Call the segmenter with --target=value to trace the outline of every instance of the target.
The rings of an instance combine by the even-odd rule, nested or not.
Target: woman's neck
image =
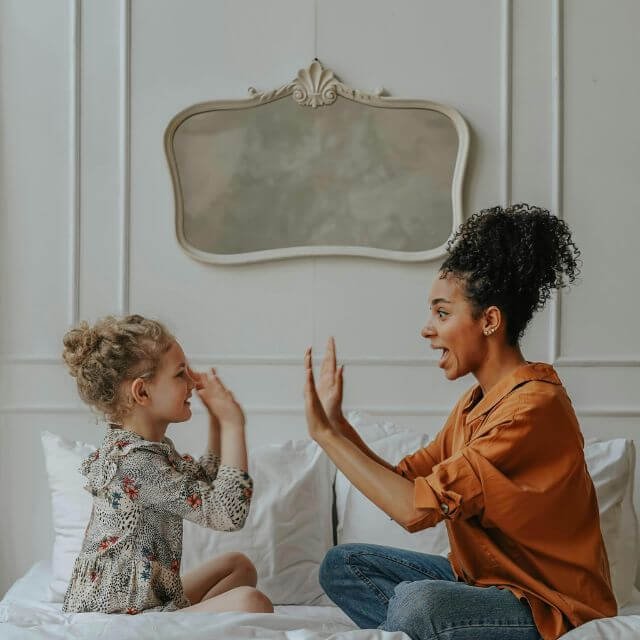
[[[474,375],[481,387],[484,396],[504,377],[508,375],[527,362],[522,353],[519,346],[504,345],[500,346],[496,345],[495,347],[490,349],[482,366]]]

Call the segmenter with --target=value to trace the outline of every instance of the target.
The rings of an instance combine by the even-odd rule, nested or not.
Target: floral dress
[[[93,496],[93,508],[80,553],[75,563],[63,605],[64,612],[138,613],[145,610],[168,611],[180,609],[191,604],[184,594],[179,572],[182,552],[182,520],[187,519],[214,530],[231,531],[242,528],[248,514],[253,482],[244,470],[220,464],[219,458],[208,452],[196,462],[191,456],[178,454],[171,440],[165,436],[162,442],[147,441],[136,433],[123,429],[111,428],[100,447],[83,462],[79,471],[88,478],[85,487]]]

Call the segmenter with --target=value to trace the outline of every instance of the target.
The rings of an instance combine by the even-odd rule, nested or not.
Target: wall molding
[[[622,358],[600,359],[595,359],[571,357],[559,357],[554,361],[554,366],[569,367],[574,367],[595,368],[600,367],[604,368],[609,367],[640,367],[640,359],[626,359]]]
[[[82,7],[81,0],[71,0],[70,11],[70,37],[69,86],[70,97],[69,124],[69,153],[71,161],[69,185],[69,245],[68,282],[68,322],[70,326],[77,325],[79,318],[80,296],[81,194],[81,76],[82,68]]]
[[[303,356],[264,355],[258,356],[210,354],[193,354],[188,358],[193,364],[208,365],[228,365],[265,366],[269,365],[286,366],[294,366],[301,365]],[[366,357],[356,357],[338,358],[341,364],[352,366],[437,366],[439,359],[419,357],[394,358],[370,356]],[[579,368],[614,368],[621,367],[626,368],[640,367],[640,359],[609,358],[605,359],[587,358],[559,357],[555,361],[553,366]],[[63,365],[62,357],[54,355],[7,354],[0,356],[0,364],[55,365]]]
[[[500,90],[501,102],[501,152],[503,164],[501,178],[501,186],[500,190],[503,206],[511,205],[512,195],[512,135],[513,113],[512,69],[513,61],[513,7],[512,0],[502,0],[501,21],[501,42],[500,46],[501,54],[501,86]]]
[[[449,415],[454,405],[443,407],[380,405],[364,405],[356,408],[373,415],[430,416],[440,417]],[[73,414],[84,414],[95,419],[101,420],[100,416],[92,413],[87,407],[79,405],[7,405],[0,408],[0,414],[52,414],[56,415]],[[585,417],[640,418],[640,407],[613,407],[612,406],[579,406],[574,408],[578,418]],[[301,402],[299,405],[244,405],[244,411],[248,414],[271,415],[304,415],[304,407]],[[194,407],[193,415],[205,415],[206,411],[200,407]],[[345,413],[357,407],[345,407]]]
[[[563,0],[552,0],[552,7],[551,30],[552,52],[551,79],[552,83],[551,98],[552,123],[551,138],[551,204],[552,212],[561,219],[563,218],[564,140],[564,95],[563,91],[564,73],[564,42],[563,35],[564,29]],[[560,358],[561,350],[561,306],[562,294],[558,289],[550,301],[549,336],[549,361],[556,364]]]
[[[119,282],[119,310],[121,316],[129,313],[130,303],[130,253],[131,209],[131,49],[131,0],[121,0],[120,5],[120,92],[119,117],[119,137],[118,141],[120,162],[120,267]]]
[[[304,355],[302,351],[299,356],[268,355],[256,356],[208,354],[187,354],[191,363],[195,364],[216,365],[287,365],[302,366]],[[339,363],[351,366],[385,365],[394,366],[436,366],[440,360],[436,358],[393,358],[370,356],[372,357],[354,357],[338,358]],[[62,356],[47,355],[8,354],[0,357],[0,363],[13,364],[48,365],[63,365]]]
[[[551,209],[559,218],[563,218],[564,198],[564,26],[565,22],[564,11],[564,0],[553,0],[551,15],[552,63],[552,88],[551,175]],[[564,356],[561,353],[562,291],[558,289],[550,301],[549,352],[549,361],[555,365],[569,367],[640,367],[640,357],[636,356],[629,358],[591,358]]]

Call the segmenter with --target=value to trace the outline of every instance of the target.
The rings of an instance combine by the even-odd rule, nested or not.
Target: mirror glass
[[[461,163],[459,132],[450,116],[438,110],[419,105],[427,103],[388,100],[372,97],[369,102],[337,95],[333,102],[314,109],[294,101],[290,91],[277,98],[196,105],[175,118],[167,133],[166,141],[176,192],[178,234],[185,249],[199,258],[214,262],[240,255],[250,262],[253,252],[269,252],[264,259],[309,253],[368,255],[366,250],[385,258],[385,252],[405,252],[409,255],[423,254],[444,246],[461,214],[454,211],[456,162]],[[464,167],[458,167],[458,184]]]

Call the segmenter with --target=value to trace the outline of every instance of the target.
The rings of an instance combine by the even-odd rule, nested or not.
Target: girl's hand
[[[321,367],[317,388],[317,393],[325,413],[332,425],[337,426],[344,420],[342,409],[343,391],[343,366],[337,368],[336,363],[336,357],[335,340],[331,336],[328,341],[326,350]]]
[[[197,392],[203,389],[206,381],[206,373],[194,371],[190,366],[187,366],[187,372],[192,381]],[[210,424],[213,428],[219,429],[220,423],[216,415],[209,410]]]
[[[242,409],[240,405],[235,399],[232,392],[226,388],[218,377],[213,367],[211,371],[200,375],[200,380],[201,387],[197,389],[197,393],[209,411],[210,414],[217,419],[222,427],[231,426],[244,427],[245,423],[245,417]]]
[[[207,377],[205,373],[198,372],[194,370],[187,364],[187,372],[189,377],[193,382],[197,391],[203,388],[203,377]]]
[[[326,414],[316,389],[313,373],[311,346],[306,351],[304,360],[306,379],[304,390],[305,406],[305,411],[309,434],[312,439],[319,443],[326,436],[336,432]]]

